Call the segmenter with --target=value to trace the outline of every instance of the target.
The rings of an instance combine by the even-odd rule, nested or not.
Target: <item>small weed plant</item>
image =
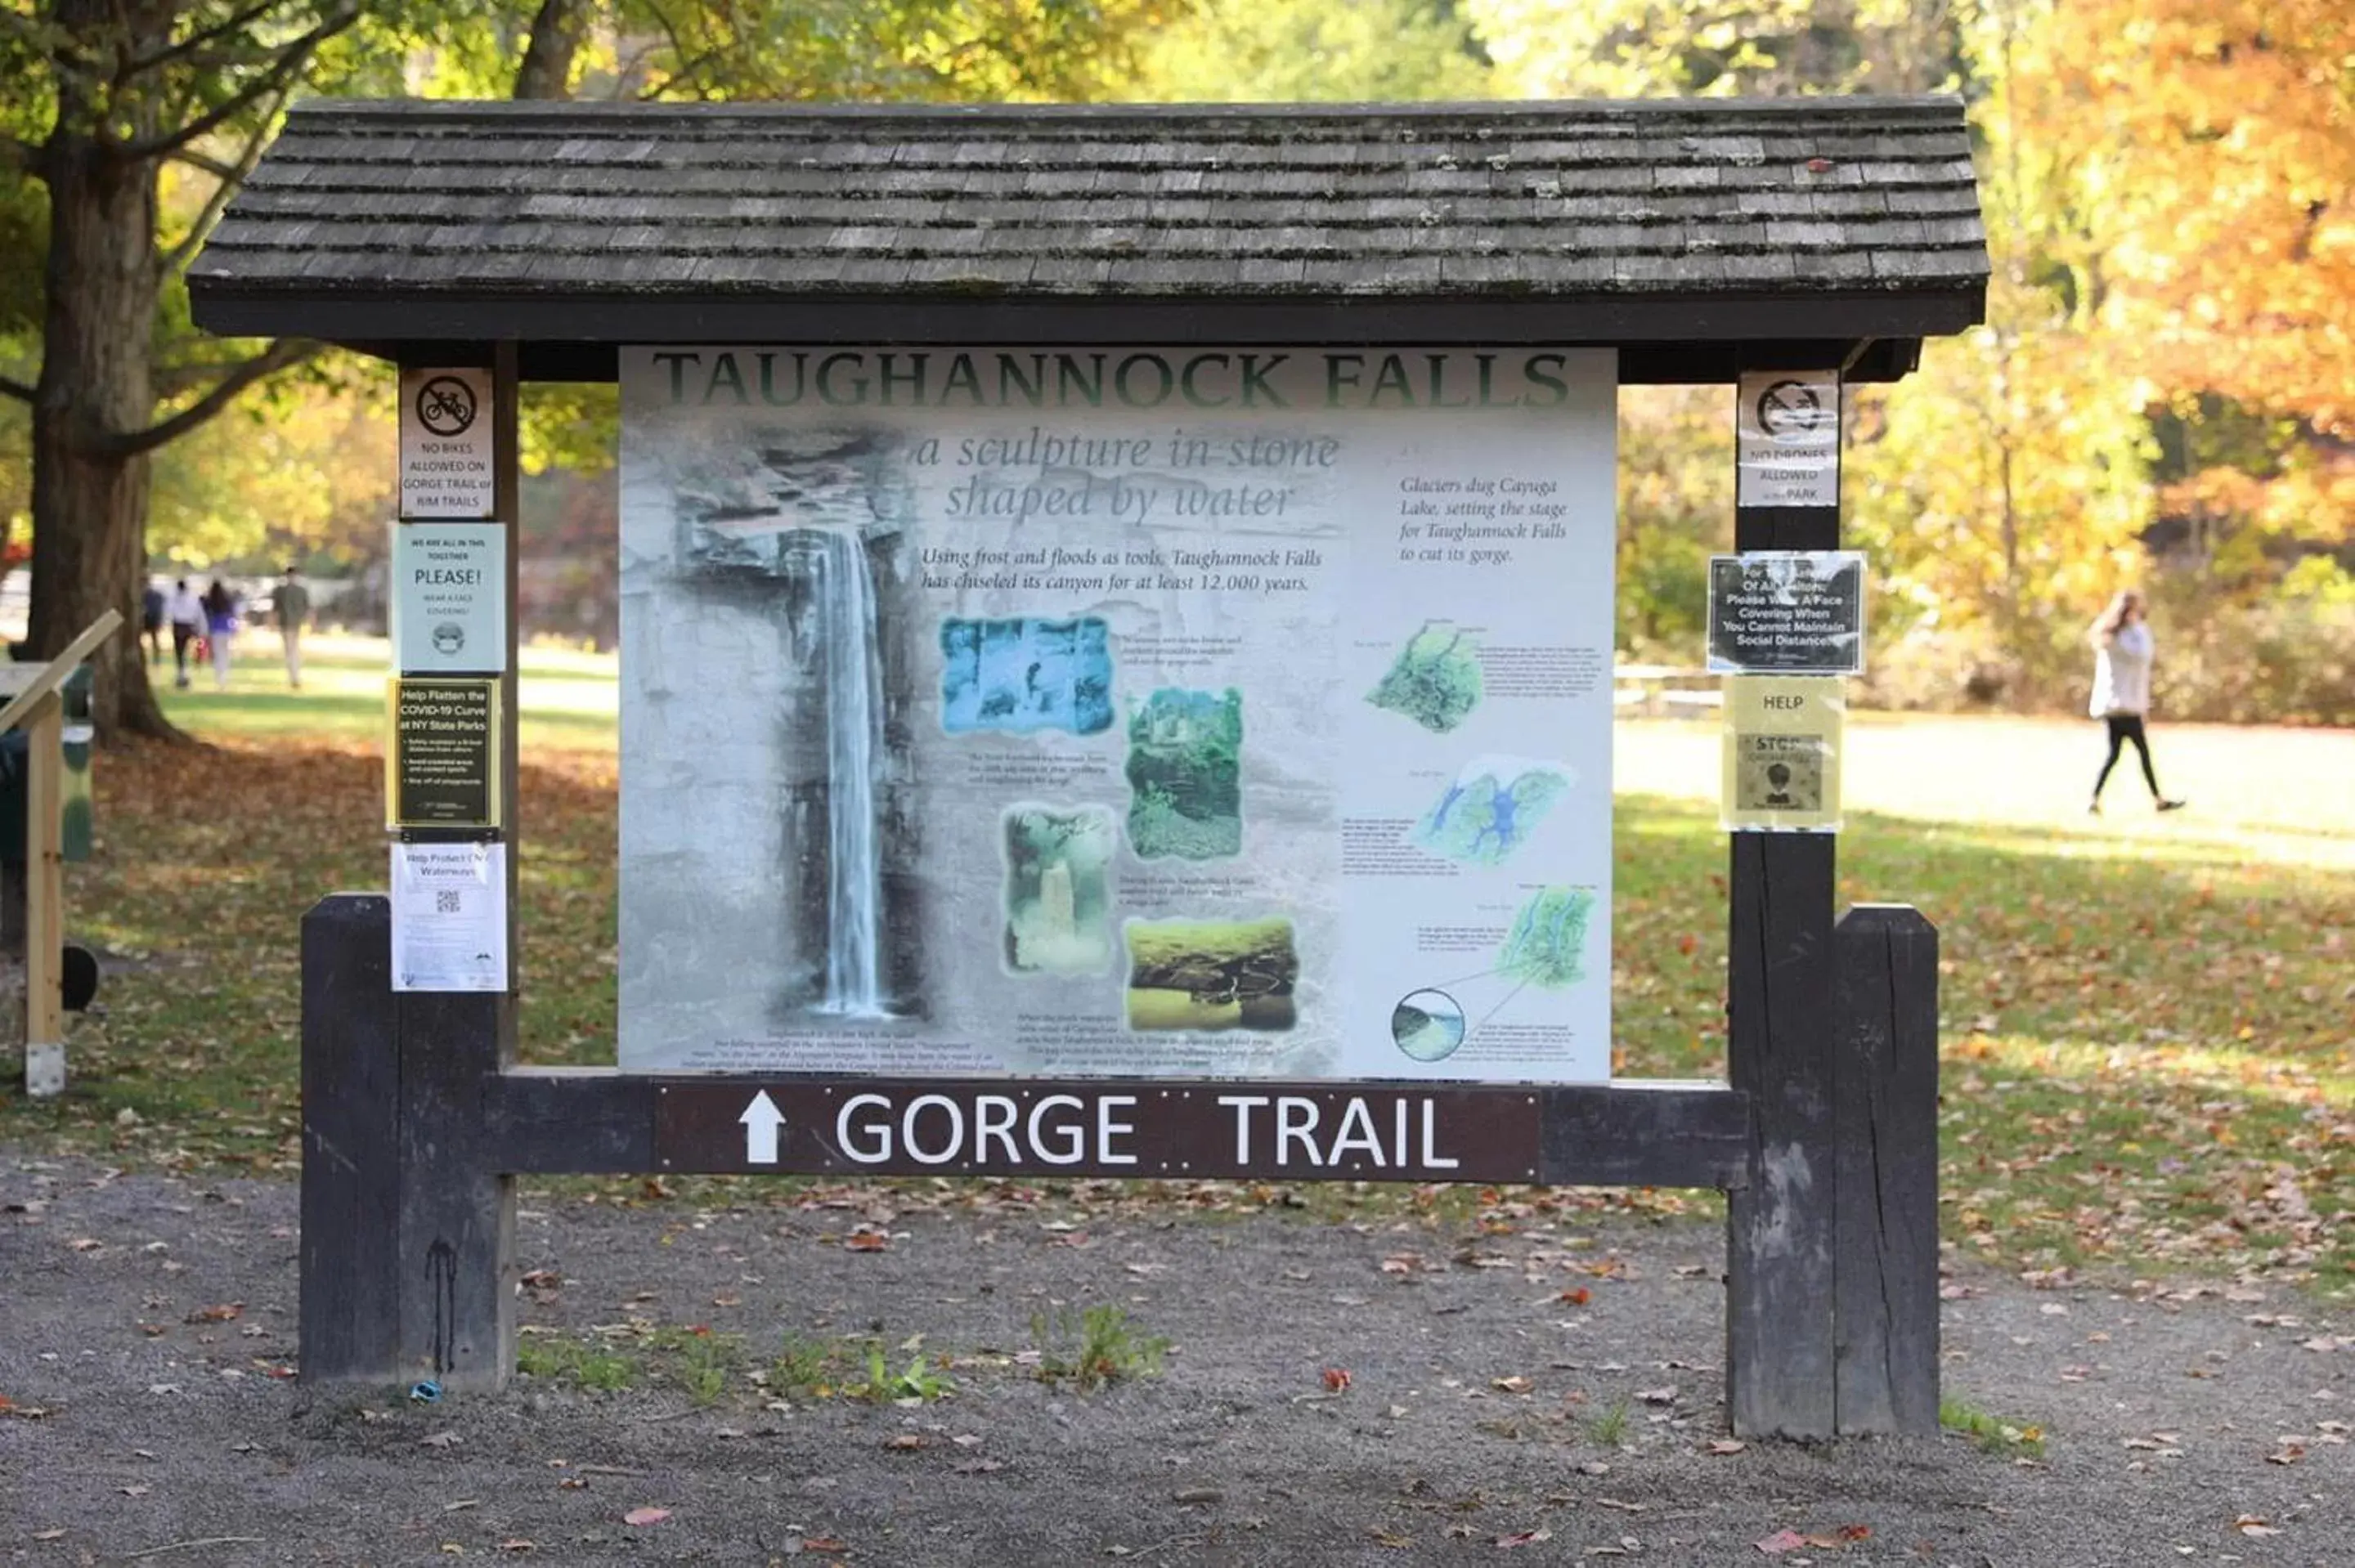
[[[654,1348],[676,1359],[675,1380],[696,1405],[708,1406],[717,1402],[727,1386],[730,1371],[741,1359],[742,1345],[739,1336],[714,1333],[706,1328],[664,1330],[657,1333],[653,1342]]]
[[[1122,1308],[1107,1305],[1032,1316],[1032,1337],[1039,1355],[1038,1375],[1046,1382],[1069,1381],[1082,1394],[1124,1380],[1158,1376],[1170,1342],[1164,1337],[1140,1334]]]
[[[951,1381],[928,1365],[921,1351],[914,1354],[904,1371],[896,1374],[890,1372],[880,1341],[870,1341],[866,1348],[866,1381],[853,1392],[875,1404],[908,1400],[929,1402],[943,1398],[952,1387]]]
[[[525,1375],[551,1382],[569,1378],[581,1388],[608,1393],[629,1389],[637,1380],[638,1366],[629,1355],[590,1342],[544,1335],[534,1335],[522,1339],[517,1347],[517,1370]]]
[[[1588,1417],[1586,1425],[1586,1435],[1590,1442],[1601,1446],[1616,1447],[1623,1446],[1626,1439],[1630,1407],[1624,1398]]]
[[[912,1400],[929,1403],[948,1396],[954,1383],[911,1342],[902,1348],[913,1351],[903,1370],[893,1372],[883,1341],[879,1339],[828,1340],[788,1334],[780,1353],[768,1367],[765,1383],[772,1393],[785,1397],[816,1401],[842,1397],[879,1404]]]
[[[2041,1426],[2010,1421],[1985,1413],[1957,1399],[1948,1398],[1940,1403],[1940,1425],[1970,1440],[1981,1452],[2023,1457],[2041,1458],[2044,1452],[2044,1436]]]

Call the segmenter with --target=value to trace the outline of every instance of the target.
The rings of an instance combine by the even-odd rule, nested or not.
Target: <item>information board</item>
[[[621,1062],[623,1069],[1574,1081],[1608,1077],[1615,361],[1607,351],[680,347],[623,352]]]

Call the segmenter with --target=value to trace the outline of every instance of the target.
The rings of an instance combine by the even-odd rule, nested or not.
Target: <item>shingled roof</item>
[[[1980,321],[1988,267],[1964,118],[1954,100],[1817,99],[1402,106],[706,106],[314,101],[297,107],[189,274],[199,323],[225,334],[302,333],[390,353],[410,343],[523,338],[526,374],[609,374],[614,344],[694,341],[1142,342],[1150,341],[1590,343],[1620,344],[1625,379],[1720,379],[1743,352],[1838,351],[1857,377],[1903,373],[1922,338]]]

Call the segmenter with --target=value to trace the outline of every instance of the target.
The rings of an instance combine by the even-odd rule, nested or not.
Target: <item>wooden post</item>
[[[62,852],[62,699],[53,689],[37,697],[23,723],[28,744],[26,807],[26,1008],[25,1080],[28,1097],[52,1097],[64,1092],[66,1075],[62,986],[63,904]]]
[[[28,1097],[51,1097],[62,1093],[66,1079],[62,961],[65,929],[62,869],[63,705],[59,689],[75,668],[122,625],[121,613],[109,609],[73,639],[0,708],[0,734],[21,725],[27,739],[23,933],[26,968],[25,1078]]]
[[[1939,1419],[1937,1233],[1938,944],[1934,927],[1911,906],[1873,905],[1852,908],[1838,925],[1838,1005],[1836,1041],[1836,1424],[1838,1434],[1936,1434]]]
[[[507,623],[498,767],[506,816],[509,988],[503,993],[391,992],[388,960],[378,996],[372,978],[346,992],[346,1005],[381,1010],[381,1048],[389,1054],[390,1126],[364,1115],[373,1159],[390,1169],[388,1208],[368,1199],[368,1233],[362,1245],[389,1248],[389,1318],[351,1337],[353,1354],[303,1363],[305,1376],[435,1382],[449,1389],[496,1388],[508,1378],[515,1352],[514,1183],[484,1138],[486,1104],[516,1054],[517,948],[517,647],[518,360],[513,343],[470,354],[442,350],[421,363],[440,366],[488,363],[493,372],[494,516],[506,530]],[[357,913],[329,914],[325,904],[316,915],[323,944],[360,939]],[[312,1065],[306,1059],[306,1194],[320,1148],[310,1136]],[[389,904],[384,902],[364,940],[389,948]],[[318,1069],[325,1091],[336,1097],[367,1091],[342,1082],[330,1065]],[[353,960],[321,957],[322,972],[375,976]],[[304,1293],[336,1286],[314,1278],[306,1234]],[[316,1123],[324,1128],[346,1114],[324,1106]],[[334,1268],[332,1243],[318,1254],[321,1270]],[[349,1183],[331,1171],[320,1171],[330,1190]],[[359,1033],[376,1049],[380,1026],[371,1023]],[[321,1204],[339,1211],[349,1200],[323,1193]],[[313,1006],[306,958],[305,1021]],[[333,1021],[322,1021],[322,1040],[338,1032]],[[378,1186],[372,1175],[359,1182],[373,1195]],[[306,1058],[314,1040],[306,1021]]]
[[[1828,833],[1733,833],[1730,851],[1729,1076],[1732,1087],[1747,1092],[1754,1109],[1750,1184],[1729,1194],[1727,1387],[1732,1429],[1741,1435],[1827,1437],[1835,1434],[1833,1013],[1837,955],[1834,945],[1835,836]],[[1833,550],[1839,546],[1838,510],[1834,506],[1737,506],[1735,550]]]
[[[394,1001],[390,987],[389,904],[384,895],[341,894],[321,900],[302,925],[302,1166],[298,1261],[301,1372],[304,1381],[394,1381],[407,1366],[400,1350],[402,1251],[395,1245],[404,1173],[399,1139],[401,1100]]]

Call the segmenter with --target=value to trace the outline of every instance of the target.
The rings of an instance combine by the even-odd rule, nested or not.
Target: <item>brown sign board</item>
[[[1529,1088],[1225,1083],[1167,1086],[1137,1081],[730,1079],[661,1085],[655,1111],[655,1154],[661,1171],[1211,1179],[1532,1181],[1540,1176],[1540,1091]]]

